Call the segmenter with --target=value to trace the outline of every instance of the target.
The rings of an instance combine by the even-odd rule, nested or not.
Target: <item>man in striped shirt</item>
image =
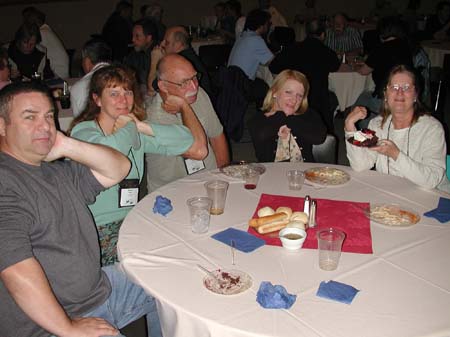
[[[363,50],[363,45],[360,33],[357,29],[349,26],[348,27],[346,15],[342,13],[339,13],[334,16],[333,24],[332,28],[327,30],[326,35],[325,43],[328,47],[336,52],[340,57],[345,53],[347,57],[350,56],[355,56],[361,54]]]

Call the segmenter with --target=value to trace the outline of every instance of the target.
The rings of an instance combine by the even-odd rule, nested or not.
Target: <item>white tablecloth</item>
[[[370,90],[374,90],[375,86],[371,75],[365,76],[361,75],[356,72],[335,72],[329,74],[329,90],[335,93],[337,97],[339,110],[344,111],[347,107],[351,107],[356,101],[359,96],[363,91]]]
[[[207,45],[216,45],[225,44],[225,41],[223,37],[219,36],[211,36],[213,37],[205,38],[198,38],[194,39],[191,43],[191,45],[195,52],[199,55],[199,50],[200,46]]]
[[[180,337],[193,336],[232,336],[353,337],[450,336],[450,223],[440,224],[437,220],[423,217],[417,225],[405,229],[387,228],[372,222],[373,254],[343,253],[337,271],[328,272],[318,268],[318,251],[309,249],[291,252],[275,246],[264,246],[251,253],[236,252],[236,268],[247,272],[253,277],[253,285],[249,291],[235,296],[221,296],[210,292],[203,287],[202,280],[204,275],[195,265],[199,263],[211,269],[231,267],[230,248],[209,236],[230,227],[245,230],[258,202],[261,193],[300,196],[308,194],[312,197],[378,203],[397,203],[415,210],[420,214],[437,206],[439,192],[422,189],[404,179],[371,171],[356,173],[348,167],[340,167],[351,175],[351,180],[343,186],[320,188],[306,186],[300,191],[287,190],[286,170],[296,167],[304,169],[318,164],[271,163],[267,165],[256,190],[244,190],[242,182],[214,172],[201,173],[172,183],[149,195],[130,212],[121,228],[118,245],[123,268],[130,277],[157,298],[164,335]],[[210,231],[204,234],[193,234],[190,229],[186,200],[193,195],[205,195],[204,182],[216,178],[228,180],[230,185],[224,214],[212,217]],[[256,301],[256,294],[262,280],[285,286],[288,291],[298,296],[295,304],[288,310],[263,309]],[[320,298],[315,295],[320,282],[331,279],[349,284],[361,290],[350,306]],[[157,194],[171,199],[174,210],[165,217],[153,213],[152,208]]]
[[[421,44],[423,48],[428,55],[431,63],[431,67],[438,67],[442,68],[444,63],[444,58],[445,54],[450,54],[450,42],[438,41],[430,40],[428,41],[423,41]]]

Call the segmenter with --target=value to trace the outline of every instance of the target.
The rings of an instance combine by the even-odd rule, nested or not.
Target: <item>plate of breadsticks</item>
[[[269,234],[280,231],[282,229],[288,227],[294,227],[306,230],[308,225],[308,216],[305,212],[301,212],[297,211],[293,212],[291,208],[283,206],[279,207],[275,210],[268,206],[259,209],[257,213],[258,217],[249,220],[249,226],[253,228],[260,234]]]

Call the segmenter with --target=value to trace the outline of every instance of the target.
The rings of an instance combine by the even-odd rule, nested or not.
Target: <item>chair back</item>
[[[317,163],[322,163],[337,164],[337,141],[335,136],[328,133],[325,140],[322,144],[314,145],[313,144],[312,151],[314,158]]]
[[[206,67],[209,73],[218,71],[220,66],[226,66],[228,62],[229,55],[231,51],[231,45],[223,44],[218,45],[206,45],[200,46],[199,51],[199,56],[203,63]]]

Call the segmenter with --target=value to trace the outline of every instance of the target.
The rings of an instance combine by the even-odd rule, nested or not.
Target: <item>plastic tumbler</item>
[[[204,233],[208,231],[210,222],[210,211],[212,203],[211,199],[207,197],[194,197],[187,200],[187,204],[190,212],[190,216],[191,228],[193,233]]]
[[[205,183],[205,187],[207,192],[208,197],[212,200],[212,204],[210,212],[213,215],[221,215],[224,211],[225,204],[229,183],[225,181],[217,180],[212,180],[214,181],[209,181]]]
[[[333,228],[328,228],[317,231],[317,235],[319,254],[319,267],[324,270],[330,271],[336,269],[338,265],[341,253],[342,244],[345,237],[345,233],[337,229]]]
[[[288,184],[290,190],[300,190],[302,187],[304,182],[305,176],[303,171],[299,170],[291,170],[287,172]]]

